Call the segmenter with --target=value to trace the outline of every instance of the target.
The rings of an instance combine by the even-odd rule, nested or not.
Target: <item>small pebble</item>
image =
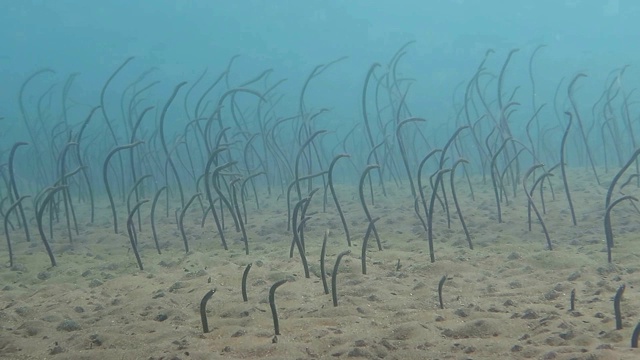
[[[460,317],[467,317],[470,315],[463,309],[458,309],[453,313],[456,315]]]
[[[539,317],[539,315],[535,311],[531,309],[526,309],[522,316],[523,319],[538,319]]]
[[[239,330],[232,334],[231,337],[235,338],[236,337],[240,337],[246,334],[247,333],[246,330],[241,330],[243,329]]]
[[[37,278],[41,280],[46,280],[50,278],[51,277],[51,273],[47,271],[43,271],[43,272],[38,273]]]
[[[76,322],[75,321],[70,319],[67,319],[63,321],[55,328],[59,331],[68,331],[68,332],[80,330],[81,326]]]
[[[50,355],[56,355],[64,352],[64,350],[57,342],[55,345],[49,352]]]

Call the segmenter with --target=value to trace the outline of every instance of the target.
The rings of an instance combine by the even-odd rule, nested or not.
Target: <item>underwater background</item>
[[[203,1],[0,1],[0,238],[0,358],[15,359],[302,359],[347,358],[390,359],[636,359],[640,331],[637,284],[640,220],[640,126],[638,52],[640,4],[630,0],[490,1],[452,0],[416,1]]]

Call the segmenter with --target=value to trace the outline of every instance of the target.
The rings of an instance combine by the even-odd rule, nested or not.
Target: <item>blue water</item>
[[[61,172],[82,168],[97,194],[104,194],[102,166],[109,151],[134,140],[144,141],[135,154],[136,177],[117,180],[130,164],[120,156],[106,170],[122,199],[138,177],[149,173],[154,190],[166,184],[175,198],[179,181],[192,194],[210,155],[218,144],[230,147],[216,166],[234,160],[236,175],[244,177],[263,170],[281,195],[294,178],[323,171],[337,153],[350,153],[350,165],[337,168],[341,181],[356,184],[365,166],[377,161],[383,170],[377,177],[404,187],[407,179],[417,180],[416,167],[430,150],[443,146],[457,127],[471,125],[474,131],[463,131],[442,166],[464,157],[470,161],[466,172],[488,176],[490,158],[508,137],[514,140],[499,157],[499,172],[505,172],[515,153],[522,152],[515,172],[508,171],[513,182],[533,164],[558,164],[561,137],[568,124],[566,110],[576,118],[567,141],[568,166],[599,168],[621,166],[636,148],[634,107],[636,70],[639,4],[631,1],[396,1],[137,1],[5,1],[0,19],[0,102],[2,163],[7,163],[9,150],[17,140],[31,143],[17,151],[15,167],[22,193],[36,195],[61,181]],[[362,96],[367,72],[377,62],[364,103],[371,127],[370,137],[364,125]],[[77,136],[91,109],[100,105],[77,146]],[[86,181],[72,179],[81,198],[86,199]],[[64,169],[60,169],[60,156],[66,145],[72,148]],[[146,108],[150,108],[133,138],[133,125]],[[411,122],[398,131],[400,121],[416,116],[427,121]],[[325,131],[306,148],[302,145],[315,131]],[[171,105],[167,102],[177,85],[184,82]],[[239,87],[248,88],[224,99],[221,95]],[[573,102],[568,94],[571,80],[575,79]],[[207,90],[225,70],[229,70],[212,89]],[[11,192],[5,207],[15,200]],[[262,74],[258,81],[242,85]],[[437,170],[429,163],[429,175]]]
[[[295,358],[360,356],[410,358],[529,358],[584,357],[586,352],[624,357],[635,313],[638,217],[627,196],[637,193],[640,145],[638,110],[640,2],[635,0],[102,0],[0,0],[0,213],[4,226],[0,247],[1,303],[0,357],[89,356],[168,358],[171,352],[203,359],[218,356]],[[351,248],[340,270],[340,311],[335,313],[320,290],[317,269],[322,235],[329,239],[328,258]],[[290,280],[278,295],[284,319],[282,343],[271,340],[266,303],[267,285],[285,278]],[[211,301],[212,334],[198,336],[198,294],[216,285],[220,290]],[[613,331],[610,299],[621,282],[629,285],[623,304],[626,333]],[[256,263],[249,282],[251,302],[240,303],[238,274],[248,263]],[[435,310],[435,286],[442,274],[446,280],[443,309]],[[578,291],[578,312],[565,312],[570,289]],[[611,231],[606,232],[605,209],[615,203]],[[305,279],[298,258],[310,261],[312,280]],[[370,274],[360,276],[359,265],[368,251]],[[614,233],[617,241],[611,266],[605,266]],[[153,242],[151,232],[156,201],[155,217],[160,239]],[[570,191],[574,196],[577,227],[572,225]],[[525,219],[532,203],[543,213]],[[338,217],[336,202],[341,202],[347,218]],[[463,205],[453,204],[455,187]],[[331,194],[330,178],[336,182],[337,195]],[[84,335],[63,334],[81,329]]]
[[[157,96],[162,98],[177,83],[184,80],[192,82],[206,67],[212,76],[223,69],[232,56],[241,55],[234,67],[233,80],[239,82],[268,68],[274,68],[273,78],[288,78],[281,88],[290,97],[281,105],[290,107],[304,79],[315,66],[343,56],[350,58],[316,81],[311,98],[319,106],[332,107],[333,116],[327,122],[338,123],[338,119],[353,119],[359,116],[357,105],[364,75],[370,63],[387,61],[403,43],[415,41],[403,59],[401,74],[417,79],[408,97],[416,113],[442,122],[452,115],[451,98],[456,85],[469,79],[487,49],[495,49],[498,53],[490,60],[496,72],[509,49],[520,48],[508,80],[514,84],[528,83],[527,64],[530,53],[538,44],[548,45],[536,60],[536,76],[541,97],[548,98],[560,78],[582,71],[589,75],[588,88],[601,89],[603,80],[611,70],[634,62],[638,55],[634,43],[637,39],[640,4],[630,0],[584,1],[403,1],[390,2],[365,0],[343,1],[141,1],[114,0],[110,1],[3,1],[0,16],[0,102],[1,116],[13,119],[20,118],[16,106],[16,90],[28,75],[39,68],[50,67],[57,75],[42,79],[33,92],[55,82],[61,83],[71,73],[79,72],[71,92],[75,101],[90,106],[96,103],[101,86],[112,71],[128,56],[137,57],[120,80],[123,84],[151,67],[157,68],[153,78],[162,81]]]

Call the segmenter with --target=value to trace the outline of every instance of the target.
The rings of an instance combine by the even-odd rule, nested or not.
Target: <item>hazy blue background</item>
[[[62,83],[69,73],[80,72],[71,93],[74,100],[92,106],[97,104],[100,88],[111,72],[129,56],[137,56],[122,76],[123,84],[153,65],[161,70],[153,76],[162,81],[163,91],[157,96],[164,99],[176,83],[183,80],[192,81],[207,67],[211,76],[223,70],[232,55],[241,54],[231,76],[238,81],[245,80],[268,68],[275,69],[274,78],[289,78],[282,89],[294,102],[307,74],[317,65],[344,56],[350,57],[315,81],[307,101],[315,108],[326,106],[333,109],[331,121],[359,116],[358,99],[365,73],[372,62],[387,62],[399,46],[410,40],[416,41],[401,64],[401,73],[418,79],[410,94],[412,109],[421,116],[445,119],[451,114],[452,95],[455,85],[470,78],[486,50],[493,47],[497,52],[490,62],[493,71],[498,71],[508,51],[515,47],[523,49],[514,59],[509,82],[528,84],[527,61],[534,47],[543,43],[548,45],[536,59],[535,69],[540,91],[547,100],[561,77],[571,77],[580,70],[590,75],[583,84],[600,94],[606,73],[625,64],[636,64],[639,56],[640,22],[640,3],[633,0],[543,0],[415,0],[391,1],[357,0],[344,1],[270,0],[197,1],[151,0],[20,1],[0,0],[0,116],[17,120],[16,103],[18,85],[32,72],[45,66],[56,70],[56,79]],[[632,66],[627,74],[638,74]]]

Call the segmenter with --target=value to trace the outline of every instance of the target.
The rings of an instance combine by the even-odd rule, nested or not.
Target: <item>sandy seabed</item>
[[[126,234],[124,207],[119,208],[120,232],[114,235],[109,207],[101,200],[95,223],[89,223],[87,204],[78,205],[80,232],[70,244],[63,221],[55,226],[53,245],[59,266],[51,268],[34,223],[31,243],[26,242],[21,229],[11,231],[16,265],[9,269],[7,246],[0,246],[0,258],[5,265],[0,270],[0,359],[331,359],[336,358],[411,359],[640,359],[640,350],[630,348],[631,333],[640,320],[638,288],[640,214],[627,202],[617,205],[613,215],[615,242],[612,265],[607,263],[603,228],[605,185],[597,185],[587,171],[573,171],[570,178],[578,225],[573,226],[559,177],[553,180],[556,200],[552,200],[549,187],[545,187],[546,211],[545,219],[554,247],[548,251],[540,225],[535,221],[531,233],[527,228],[526,200],[521,191],[503,205],[503,223],[499,223],[491,185],[474,183],[476,201],[471,201],[466,183],[457,184],[463,216],[468,223],[475,249],[470,251],[457,215],[453,211],[449,230],[445,213],[439,208],[434,221],[435,264],[430,262],[426,234],[414,212],[413,201],[407,189],[388,185],[386,198],[377,191],[375,205],[370,207],[383,244],[383,252],[371,240],[367,253],[367,275],[362,275],[360,254],[367,223],[354,186],[341,187],[339,193],[353,239],[350,255],[343,257],[337,277],[338,307],[324,291],[320,277],[319,257],[324,231],[329,228],[326,271],[331,275],[337,254],[348,249],[339,217],[331,204],[324,212],[321,192],[312,199],[305,230],[306,251],[311,273],[307,280],[298,253],[288,257],[292,234],[287,231],[286,201],[275,196],[261,195],[260,211],[253,202],[248,205],[248,232],[250,255],[246,255],[241,238],[227,218],[228,251],[224,251],[211,217],[201,228],[202,211],[196,202],[184,220],[191,251],[186,255],[172,209],[167,219],[163,203],[158,208],[157,224],[162,254],[158,254],[152,240],[146,203],[139,244],[145,271],[139,271]],[[289,280],[275,292],[281,335],[275,337],[268,297],[270,285],[282,279]],[[613,296],[621,284],[627,285],[621,305],[623,330],[615,330]],[[201,298],[211,289],[217,289],[207,306],[210,333],[203,334],[199,309]],[[248,263],[253,264],[248,276],[248,302],[242,302],[241,274]],[[440,309],[437,290],[441,277],[447,275],[443,288],[444,309]],[[575,311],[569,311],[570,292],[575,289]],[[634,186],[623,189],[632,195],[640,191]]]

